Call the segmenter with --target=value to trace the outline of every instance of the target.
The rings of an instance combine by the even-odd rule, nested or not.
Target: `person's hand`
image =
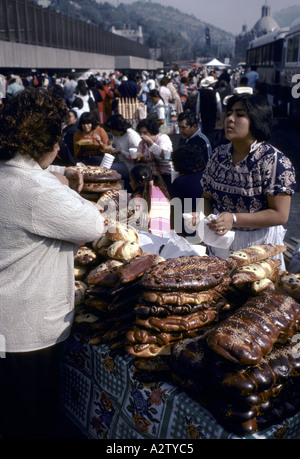
[[[144,143],[145,143],[149,146],[151,146],[154,142],[151,137],[145,134],[141,134],[141,137]]]
[[[69,187],[75,191],[79,193],[82,191],[83,186],[84,182],[82,173],[78,170],[75,170],[70,168],[66,168],[65,171],[65,177],[68,181]]]
[[[62,184],[65,185],[69,186],[69,181],[65,175],[61,173],[52,171],[50,172],[54,175],[55,175]]]
[[[223,212],[219,214],[217,218],[211,221],[208,225],[209,228],[217,234],[219,235],[223,235],[227,233],[228,231],[232,229],[233,225],[233,218],[232,213],[228,212]]]
[[[100,145],[102,145],[102,142],[100,136],[97,134],[93,134],[93,139]]]

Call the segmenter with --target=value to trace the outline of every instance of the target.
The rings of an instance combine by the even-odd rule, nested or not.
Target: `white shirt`
[[[125,134],[121,136],[112,136],[115,147],[121,151],[122,157],[120,157],[120,161],[125,162],[125,163],[129,169],[130,170],[134,165],[134,163],[130,159],[129,148],[137,148],[141,140],[141,139],[140,135],[134,130],[135,129],[129,128]]]
[[[65,185],[61,184],[57,178],[47,170],[43,170],[33,159],[18,154],[13,160],[0,162],[0,254],[0,333],[5,339],[7,352],[25,352],[46,348],[64,340],[69,334],[74,314],[74,257],[79,244],[95,240],[103,233],[103,219],[95,206]]]

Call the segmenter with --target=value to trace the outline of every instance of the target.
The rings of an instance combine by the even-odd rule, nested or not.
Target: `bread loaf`
[[[207,339],[207,343],[210,349],[230,361],[244,365],[255,365],[259,363],[264,355],[268,354],[272,350],[275,343],[283,343],[297,331],[299,327],[300,309],[300,304],[288,296],[280,293],[275,290],[268,290],[253,298],[250,298],[245,304],[229,317],[222,322],[216,325],[215,329],[210,333]]]
[[[137,242],[125,242],[122,240],[120,240],[115,242],[107,248],[107,256],[110,258],[118,259],[119,260],[127,261],[137,256],[139,256],[143,254],[142,250]]]
[[[267,260],[255,262],[245,266],[239,267],[233,275],[232,277],[232,281],[234,285],[250,282],[254,282],[265,278],[269,276],[281,262],[279,259],[269,259]]]
[[[285,251],[286,247],[281,245],[271,244],[263,244],[261,245],[255,245],[236,251],[229,255],[229,259],[234,261],[237,266],[244,266],[258,261],[265,260],[276,255]]]

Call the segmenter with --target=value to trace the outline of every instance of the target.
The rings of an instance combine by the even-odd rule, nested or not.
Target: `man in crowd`
[[[179,132],[181,137],[179,142],[179,146],[188,144],[191,145],[198,145],[203,151],[205,155],[205,163],[211,154],[211,147],[210,143],[208,139],[201,131],[199,125],[198,120],[194,112],[190,111],[185,111],[181,113],[177,117]]]

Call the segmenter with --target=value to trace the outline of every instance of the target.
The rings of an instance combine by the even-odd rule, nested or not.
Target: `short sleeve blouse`
[[[292,195],[296,188],[295,170],[289,158],[270,144],[256,141],[252,145],[249,153],[246,158],[234,165],[232,159],[232,145],[231,143],[220,146],[213,153],[208,162],[201,181],[203,191],[212,196],[213,208],[214,212],[228,212],[247,213],[256,212],[268,208],[267,199],[267,195],[271,195],[275,196],[283,192]]]

